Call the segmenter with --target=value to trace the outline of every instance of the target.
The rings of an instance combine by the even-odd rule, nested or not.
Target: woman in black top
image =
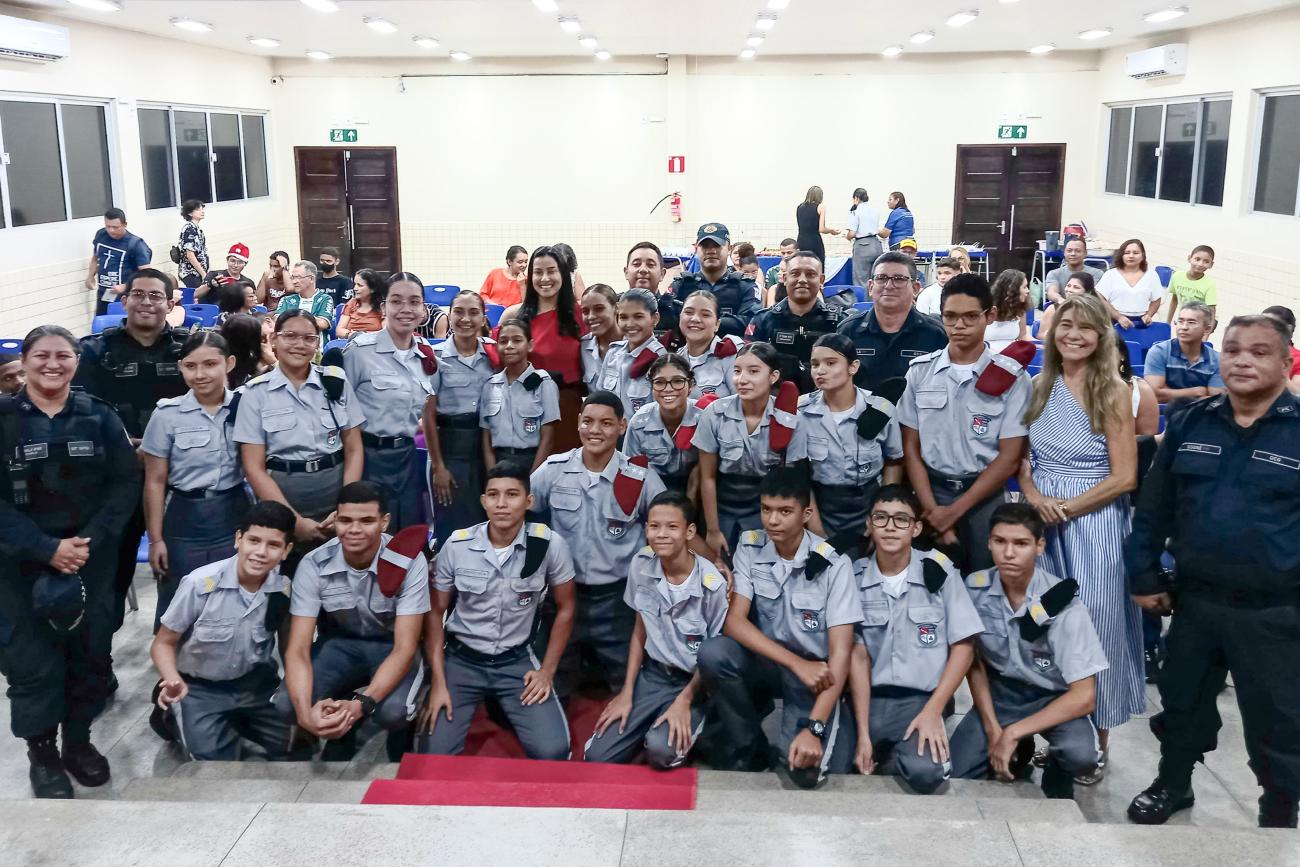
[[[822,187],[813,186],[808,189],[805,200],[796,208],[796,217],[798,229],[797,240],[797,250],[814,252],[825,266],[825,247],[821,236],[824,234],[839,235],[839,230],[826,226]]]

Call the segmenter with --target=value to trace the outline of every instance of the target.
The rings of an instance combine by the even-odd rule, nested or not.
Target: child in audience
[[[763,287],[765,280],[765,275],[756,256],[750,255],[739,258],[739,269],[744,276],[754,281],[756,286]]]
[[[647,374],[655,400],[641,408],[629,421],[621,451],[630,458],[641,454],[647,458],[649,467],[657,473],[667,489],[684,494],[694,500],[698,489],[698,479],[694,471],[698,461],[698,452],[689,442],[701,412],[700,404],[688,397],[695,380],[686,361],[679,355],[671,353],[655,360]],[[685,445],[678,444],[679,433]]]
[[[611,343],[603,363],[600,379],[600,389],[616,393],[624,403],[624,417],[629,418],[651,399],[650,388],[646,374],[652,362],[668,351],[654,334],[659,318],[657,299],[646,289],[629,289],[619,298],[616,307],[618,325],[624,339]]]
[[[620,337],[616,311],[618,296],[608,284],[598,283],[587,288],[580,300],[582,317],[589,331],[580,338],[581,357],[583,370],[583,380],[589,391],[599,391],[602,367],[610,345]]]
[[[994,321],[989,324],[985,333],[985,340],[991,351],[998,354],[1014,340],[1025,340],[1030,337],[1026,316],[1029,300],[1029,285],[1027,275],[1017,269],[1008,269],[1000,272],[991,287],[992,300],[996,313]]]
[[[1188,268],[1183,272],[1175,272],[1172,276],[1168,287],[1174,301],[1168,307],[1167,322],[1172,325],[1178,310],[1188,301],[1197,301],[1209,306],[1213,318],[1217,320],[1217,286],[1215,281],[1206,274],[1214,266],[1215,252],[1209,245],[1197,245],[1188,256]],[[1211,334],[1217,325],[1217,321],[1212,321],[1210,329]]]
[[[744,342],[736,336],[719,337],[718,332],[720,322],[717,296],[707,290],[697,290],[686,298],[679,317],[679,330],[685,343],[681,350],[688,362],[694,379],[690,396],[694,400],[707,394],[720,398],[734,394],[733,375],[736,354]]]
[[[963,272],[960,261],[952,256],[941,260],[937,263],[935,271],[936,282],[925,288],[918,294],[916,301],[916,308],[920,313],[936,317],[940,316],[940,299],[943,288],[951,278]]]
[[[558,388],[548,372],[535,370],[529,362],[529,354],[533,347],[529,325],[519,318],[501,322],[497,335],[497,346],[504,369],[484,382],[479,408],[485,466],[489,469],[500,461],[512,460],[531,472],[551,455],[556,425],[559,419]]]

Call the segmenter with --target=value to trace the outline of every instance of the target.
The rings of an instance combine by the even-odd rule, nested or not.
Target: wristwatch
[[[827,730],[826,723],[820,720],[807,718],[801,718],[796,722],[799,728],[805,728],[820,740],[825,741]]]
[[[376,701],[371,697],[363,692],[353,692],[349,699],[361,703],[363,719],[372,716],[376,708]]]

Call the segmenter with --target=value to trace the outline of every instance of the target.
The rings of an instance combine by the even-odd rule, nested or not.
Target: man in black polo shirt
[[[875,260],[869,286],[873,309],[849,317],[840,324],[838,332],[849,337],[856,345],[860,366],[854,380],[857,386],[874,390],[883,380],[905,376],[911,360],[947,346],[947,335],[939,322],[918,312],[912,304],[919,286],[915,264],[909,256],[898,252],[887,252]]]

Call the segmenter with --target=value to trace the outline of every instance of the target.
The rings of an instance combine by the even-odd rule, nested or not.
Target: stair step
[[[755,773],[701,770],[698,776],[699,791],[712,790],[736,792],[800,791],[783,773]],[[939,795],[961,797],[1046,800],[1039,786],[1027,781],[1005,783],[993,780],[964,780],[951,780],[940,790]],[[839,791],[866,794],[913,794],[897,776],[846,774],[831,774],[819,787],[818,791]]]
[[[1080,823],[1086,820],[1073,800],[1021,799],[1009,798],[951,797],[940,794],[926,796],[899,792],[888,794],[835,790],[807,791],[798,790],[752,791],[741,792],[702,788],[697,795],[696,811],[700,813],[795,814],[883,819],[936,819],[958,821],[998,820],[1002,821]]]
[[[693,788],[696,780],[696,770],[688,768],[666,772],[655,770],[645,765],[628,765],[468,756],[447,756],[407,754],[402,761],[396,778],[404,780],[431,780],[481,782],[518,782],[634,785]]]
[[[142,801],[246,803],[296,802],[307,784],[303,781],[266,779],[256,780],[173,778],[139,779],[130,781],[119,793],[119,800]]]
[[[363,804],[507,807],[546,807],[653,810],[691,810],[695,802],[694,787],[635,784],[556,782],[538,782],[455,780],[376,780],[371,783]]]
[[[198,762],[192,761],[181,765],[171,774],[171,778],[184,778],[210,780],[288,780],[305,782],[320,780],[394,778],[398,768],[397,763],[379,762],[324,762],[206,761]]]

